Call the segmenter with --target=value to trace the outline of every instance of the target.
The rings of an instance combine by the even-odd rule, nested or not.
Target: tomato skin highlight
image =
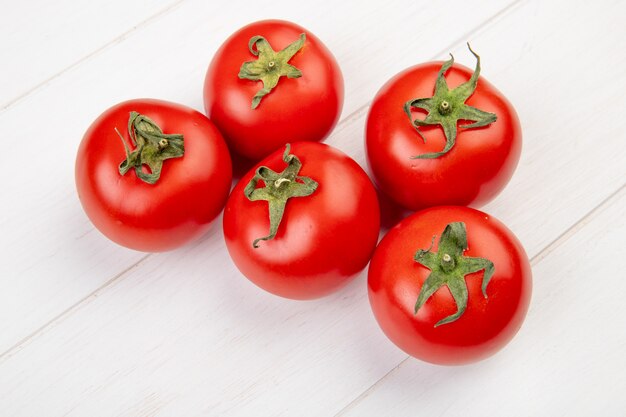
[[[368,276],[368,294],[374,315],[381,328],[391,341],[411,356],[432,363],[444,365],[456,365],[472,363],[491,356],[505,346],[519,330],[524,319],[529,305],[532,288],[530,263],[520,242],[502,223],[485,213],[466,207],[445,206],[426,209],[413,214],[391,229],[378,245],[369,267]],[[468,249],[463,253],[467,256],[487,258],[495,264],[495,272],[487,287],[488,298],[484,298],[481,291],[482,271],[466,275],[465,279],[469,292],[467,309],[456,321],[435,327],[438,321],[456,311],[457,307],[449,290],[443,287],[436,291],[415,314],[414,309],[421,287],[430,273],[429,269],[414,261],[416,250],[430,248],[433,236],[437,236],[433,250],[437,250],[437,241],[448,223],[463,221],[467,228]]]
[[[97,118],[87,130],[78,149],[75,168],[75,179],[79,198],[86,213],[95,226],[112,241],[132,249],[148,252],[159,252],[173,249],[197,238],[205,233],[224,206],[231,185],[232,171],[231,161],[225,142],[216,127],[202,114],[188,107],[165,101],[149,99],[138,99],[124,102],[110,108]],[[132,169],[123,176],[118,171],[119,164],[126,158],[123,144],[115,129],[123,135],[128,146],[133,147],[127,131],[130,111],[136,111],[149,117],[159,125],[165,133],[181,133],[184,137],[185,153],[183,157],[167,160],[163,163],[161,176],[156,184],[149,184],[139,179]]]
[[[258,166],[264,165],[277,172],[283,171],[285,164],[282,159],[283,149],[279,149],[261,162],[243,177],[233,190],[226,205],[223,221],[225,242],[230,255],[238,269],[256,285],[274,294],[291,299],[312,299],[327,295],[345,285],[366,266],[376,245],[380,226],[380,214],[376,192],[369,178],[360,166],[348,156],[328,145],[312,142],[293,143],[290,151],[302,161],[302,168],[299,175],[309,177],[319,183],[317,190],[307,197],[290,198],[286,205],[284,215],[276,236],[273,240],[259,242],[259,248],[253,248],[252,243],[256,238],[267,235],[270,226],[268,203],[264,201],[249,201],[244,194],[244,190]]]
[[[333,55],[319,39],[309,31],[291,22],[276,20],[264,20],[247,25],[230,36],[219,48],[211,61],[206,75],[204,89],[204,102],[207,115],[220,129],[232,151],[250,160],[257,161],[289,142],[306,141],[320,141],[327,137],[339,119],[344,100],[344,86],[341,71]],[[257,109],[251,109],[252,98],[263,86],[263,82],[237,78],[242,63],[256,59],[248,50],[248,42],[254,36],[259,35],[265,37],[275,51],[281,50],[297,39],[303,33],[307,34],[303,48],[288,62],[302,71],[302,78],[281,77],[276,87],[263,98]]]
[[[393,77],[378,92],[370,108],[367,121],[365,146],[368,164],[378,187],[396,203],[410,210],[416,210],[439,205],[459,205],[479,207],[490,201],[501,192],[512,176],[520,158],[522,139],[521,126],[514,108],[500,92],[481,76],[475,91],[467,100],[466,104],[497,115],[497,120],[488,126],[472,129],[463,129],[460,121],[455,146],[446,154],[434,159],[411,159],[412,156],[441,151],[445,145],[445,136],[440,126],[419,127],[426,139],[424,143],[404,112],[403,105],[410,100],[422,97],[431,97],[442,62],[430,62],[411,67]],[[473,71],[455,63],[445,76],[449,87],[453,89],[470,78]],[[423,112],[413,110],[413,118],[424,118]]]

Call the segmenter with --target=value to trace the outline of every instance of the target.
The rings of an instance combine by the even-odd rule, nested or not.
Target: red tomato
[[[379,207],[375,190],[369,178],[358,164],[348,156],[330,146],[319,143],[301,142],[292,145],[290,155],[295,155],[301,162],[301,169],[293,171],[299,176],[294,191],[304,196],[289,198],[284,206],[284,214],[273,239],[257,240],[270,232],[269,203],[263,200],[249,201],[245,192],[251,189],[272,192],[280,187],[294,183],[274,179],[249,185],[259,167],[265,166],[273,171],[261,169],[270,178],[286,169],[283,149],[274,152],[243,177],[233,190],[226,205],[223,222],[225,240],[229,252],[235,264],[244,275],[261,288],[278,295],[294,299],[310,299],[324,296],[341,287],[366,266],[377,243],[380,221]],[[311,183],[313,191],[299,192],[298,188]]]
[[[219,132],[204,115],[188,107],[164,101],[143,99],[123,102],[105,111],[87,130],[78,150],[75,172],[78,195],[85,211],[96,227],[109,238],[119,244],[133,249],[150,252],[170,250],[202,235],[224,206],[231,183],[231,162],[228,150]],[[157,128],[162,129],[163,137],[170,137],[169,143],[161,142],[166,147],[156,152],[161,155],[173,151],[176,134],[183,134],[184,155],[163,160],[160,176],[153,185],[137,177],[158,174],[158,166],[136,170],[132,167],[122,176],[119,165],[127,158],[120,133],[131,152],[135,149],[129,130],[129,118],[133,111],[150,119],[158,128],[144,121],[140,128],[154,134]],[[143,147],[148,150],[149,144]]]
[[[527,311],[531,294],[531,267],[520,241],[501,223],[485,213],[466,207],[443,206],[428,209],[415,213],[390,230],[380,243],[371,261],[368,276],[369,299],[376,319],[384,332],[396,345],[409,354],[422,360],[438,364],[464,364],[480,360],[494,354],[510,341],[520,328]],[[466,232],[466,242],[461,239],[441,243],[442,235],[449,225],[460,227],[461,223]],[[459,271],[468,264],[473,266],[465,276]],[[451,248],[464,246],[468,249],[455,254]],[[452,284],[432,285],[438,281],[448,280]],[[446,258],[451,268],[443,274]],[[431,267],[427,267],[425,259],[429,257]],[[466,310],[459,309],[465,299]],[[443,252],[451,252],[448,258]]]
[[[425,110],[412,107],[410,120],[403,107],[412,99],[432,97],[442,62],[431,62],[412,67],[395,76],[381,88],[374,100],[368,115],[366,133],[366,152],[369,166],[379,188],[399,205],[412,210],[438,205],[468,205],[479,207],[494,198],[510,180],[519,160],[521,149],[521,128],[515,110],[502,94],[480,76],[476,88],[464,103],[468,106],[496,116],[495,122],[476,128],[462,128],[464,117],[471,117],[471,111],[460,118],[455,143],[447,153],[431,159],[417,159],[412,157],[442,151],[446,145],[446,136],[441,125],[422,126],[418,127],[426,142],[421,137],[411,120],[424,120]],[[450,91],[471,79],[473,70],[455,64],[447,71],[445,78]],[[433,109],[434,116],[439,116],[437,109]]]
[[[326,137],[338,121],[343,103],[343,79],[335,58],[319,39],[306,29],[287,21],[267,20],[247,25],[228,38],[216,53],[208,69],[204,89],[204,101],[207,114],[225,136],[231,150],[256,162],[289,142],[304,141],[320,141]],[[265,84],[259,80],[238,78],[243,63],[260,66],[249,69],[256,74],[261,71],[276,75],[276,71],[283,75],[267,95],[263,96],[255,109],[251,108],[253,99]],[[264,50],[278,52],[299,41],[301,34],[306,34],[300,50],[296,44],[282,62],[273,58],[264,59],[264,53],[257,57],[249,50],[249,41],[256,36],[262,37],[268,42],[265,46],[258,44],[251,46],[254,51]]]

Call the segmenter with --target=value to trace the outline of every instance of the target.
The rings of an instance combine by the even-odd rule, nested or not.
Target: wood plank
[[[6,415],[39,415],[45,410],[46,415],[98,415],[105,408],[107,415],[135,415],[135,411],[156,403],[160,414],[185,415],[204,413],[214,415],[255,415],[260,409],[266,414],[329,415],[365,387],[361,383],[386,372],[387,363],[376,361],[378,357],[400,357],[389,345],[374,342],[379,336],[362,290],[364,276],[359,277],[348,289],[323,300],[310,302],[287,301],[262,292],[242,277],[229,261],[218,265],[218,256],[223,259],[221,235],[216,235],[184,252],[157,255],[73,311],[14,356],[0,360],[0,407]]]
[[[216,4],[202,1],[187,1],[164,16],[134,31],[116,45],[94,56],[50,82],[0,114],[0,137],[13,139],[4,143],[0,163],[0,176],[11,179],[19,172],[19,180],[5,182],[0,191],[4,203],[0,208],[0,222],[4,235],[0,245],[3,261],[0,265],[0,353],[5,351],[140,260],[145,255],[117,247],[95,231],[83,213],[76,197],[73,182],[74,156],[82,134],[94,118],[110,105],[132,97],[156,97],[185,103],[201,110],[203,77],[213,52],[231,32],[245,23],[261,18],[257,7],[244,7],[234,2]],[[423,47],[409,59],[425,58],[463,33],[474,29],[507,5],[494,0],[483,3],[479,10],[464,4],[452,12],[435,3],[420,7],[399,1],[355,9],[347,4],[328,1],[296,10],[285,0],[275,3],[276,10],[285,10],[277,16],[300,22],[326,41],[338,58],[346,75],[346,115],[363,104],[378,86],[374,79],[382,80],[409,60],[403,47],[391,48],[394,42],[408,40]],[[398,63],[372,66],[366,71],[358,69],[363,62],[363,45],[368,45],[368,53],[378,56],[398,57]],[[347,29],[376,27],[387,28],[384,38],[370,31],[356,35]],[[414,31],[415,15],[423,16],[428,31]],[[360,136],[349,138],[355,154],[361,153]],[[455,32],[444,32],[448,24],[455,24]],[[361,91],[365,82],[369,89]],[[397,31],[398,22],[404,23]]]
[[[13,2],[3,5],[0,17],[0,60],[2,70],[0,80],[0,110],[15,100],[91,54],[115,42],[117,37],[134,29],[139,25],[166,12],[179,1],[169,0],[98,0],[86,2],[63,0],[52,2],[39,0],[24,2]]]
[[[329,298],[309,303],[288,302],[263,293],[244,280],[224,256],[219,228],[203,241],[173,253],[152,256],[89,298],[0,360],[0,408],[10,415],[80,415],[105,414],[137,415],[145,414],[186,415],[192,414],[257,415],[326,415],[336,413],[405,358],[377,329],[367,303],[363,275],[343,291]],[[594,72],[602,67],[603,75],[623,84],[623,51],[614,52],[612,67],[585,60],[560,79],[536,72],[537,62],[558,62],[589,44],[586,59],[608,56],[610,46],[592,42],[607,30],[618,29],[619,4],[601,11],[588,5],[564,14],[568,4],[543,4],[526,3],[493,21],[471,40],[483,57],[498,56],[498,61],[485,59],[485,76],[501,87],[518,108],[525,127],[526,147],[523,161],[509,189],[488,208],[520,234],[531,256],[535,255],[624,183],[624,150],[618,146],[625,123],[618,116],[624,100],[614,84],[592,85]],[[555,314],[550,303],[555,293],[537,288],[532,308],[541,338],[534,338],[538,364],[551,359],[548,348],[535,342],[550,337],[549,329],[558,329],[560,315],[546,328],[541,327],[545,314]],[[329,141],[362,160],[363,111],[350,116]],[[573,123],[609,99],[615,104],[592,127]],[[486,364],[476,380],[469,370],[456,376],[477,390],[484,386],[481,378],[497,372]],[[555,111],[545,99],[537,101],[536,92],[549,87],[553,95],[569,103]],[[581,97],[571,90],[573,81],[595,86]],[[566,270],[560,281],[577,295],[583,289],[572,285]],[[446,379],[441,367],[431,374],[435,382]],[[553,21],[563,15],[565,27],[555,32]],[[463,54],[460,42],[453,50],[459,59]],[[522,334],[495,360],[515,347]],[[396,395],[409,398],[414,393],[406,391]],[[603,300],[594,299],[594,309]],[[542,262],[549,262],[556,250]],[[569,359],[580,360],[573,352]],[[588,248],[576,246],[578,253]],[[535,276],[551,276],[549,271]]]
[[[391,415],[399,417],[405,416],[460,415],[468,416],[503,415],[528,416],[544,415],[557,416],[621,416],[626,408],[626,379],[620,374],[626,367],[626,356],[622,353],[626,347],[626,317],[624,313],[623,294],[626,288],[620,263],[624,256],[626,228],[623,216],[626,211],[626,188],[622,188],[602,209],[585,221],[584,225],[534,266],[534,297],[526,322],[514,341],[491,359],[478,364],[462,367],[438,367],[409,358],[338,415],[342,417]]]

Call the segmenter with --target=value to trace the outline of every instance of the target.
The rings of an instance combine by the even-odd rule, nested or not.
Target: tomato
[[[143,99],[123,102],[108,109],[92,123],[81,142],[76,159],[75,176],[78,194],[86,214],[101,232],[116,243],[137,250],[151,252],[170,250],[202,235],[223,208],[231,185],[231,162],[227,147],[216,127],[202,114],[188,107],[165,101]]]
[[[366,151],[369,167],[379,188],[398,204],[413,211],[437,205],[465,205],[480,207],[495,197],[509,181],[518,163],[521,150],[521,127],[514,108],[498,90],[481,77],[478,56],[477,67],[475,73],[463,66],[446,62],[430,62],[412,67],[398,74],[385,84],[376,95],[368,114],[366,133]],[[467,120],[475,122],[472,128]]]
[[[243,177],[233,190],[227,202],[223,219],[224,236],[229,253],[238,269],[256,285],[274,294],[293,299],[310,299],[324,296],[341,287],[366,266],[376,245],[380,223],[380,213],[375,189],[363,169],[351,158],[328,145],[312,142],[300,142],[274,152]]]
[[[417,212],[400,222],[382,239],[371,261],[368,273],[368,289],[371,306],[377,321],[390,340],[407,353],[422,360],[437,364],[465,364],[483,359],[495,353],[510,341],[520,328],[528,309],[531,293],[531,268],[523,247],[511,231],[495,218],[475,209],[455,206],[441,206]]]
[[[266,20],[247,25],[229,37],[217,51],[207,71],[204,88],[204,101],[207,114],[224,135],[232,151],[255,162],[289,142],[304,141],[321,141],[328,135],[337,122],[342,109],[344,89],[342,75],[336,60],[322,42],[309,31],[293,23],[277,20]],[[265,94],[264,87],[270,92]]]

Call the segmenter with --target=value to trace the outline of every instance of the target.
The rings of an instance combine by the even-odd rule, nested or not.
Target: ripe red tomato
[[[228,150],[219,132],[204,115],[188,107],[164,101],[143,99],[123,102],[105,111],[87,130],[78,150],[75,169],[76,184],[80,200],[87,215],[101,232],[116,243],[133,249],[150,252],[170,250],[202,235],[224,206],[231,183],[231,162]]]
[[[228,38],[215,54],[206,74],[204,90],[204,101],[207,114],[225,136],[231,150],[253,161],[257,161],[289,142],[304,141],[320,141],[328,135],[337,122],[342,109],[344,88],[342,75],[335,59],[323,43],[308,30],[287,21],[267,20],[253,23],[244,27]],[[252,108],[253,98],[265,87],[272,91],[256,99],[257,108]]]
[[[477,84],[472,94],[471,84],[462,85],[470,80],[473,72],[468,68],[455,64],[444,74],[447,85],[442,85],[436,98],[433,94],[442,66],[450,61],[426,63],[412,67],[400,73],[387,82],[376,95],[369,112],[366,131],[366,151],[368,163],[379,188],[400,206],[413,210],[439,205],[467,205],[479,207],[494,198],[510,180],[519,160],[521,149],[521,127],[514,108],[498,90],[481,77],[476,77]],[[436,155],[446,149],[447,136],[452,137],[456,129],[456,137],[447,153]],[[469,128],[469,124],[463,120],[480,120],[477,128]],[[414,99],[431,97],[436,100],[420,101]],[[424,126],[424,119],[429,119],[432,124]],[[431,117],[425,117],[426,110],[430,109]],[[439,125],[438,121],[444,121],[445,126]]]
[[[294,299],[310,299],[324,296],[343,286],[368,263],[378,238],[380,218],[377,196],[373,185],[361,167],[347,155],[325,144],[310,142],[293,143],[290,150],[279,149],[265,159],[243,177],[233,190],[226,205],[223,221],[224,234],[227,248],[235,264],[244,275],[261,288],[278,295]],[[274,225],[275,237],[271,237],[271,226]],[[294,195],[284,202],[284,195]],[[278,213],[284,206],[282,220]]]
[[[531,294],[531,268],[523,247],[511,231],[496,219],[480,211],[465,207],[443,206],[428,209],[415,213],[402,221],[383,238],[375,252],[368,271],[368,286],[370,303],[376,319],[384,332],[396,345],[409,354],[422,360],[438,364],[465,364],[483,359],[495,353],[511,340],[520,328],[527,311]]]

